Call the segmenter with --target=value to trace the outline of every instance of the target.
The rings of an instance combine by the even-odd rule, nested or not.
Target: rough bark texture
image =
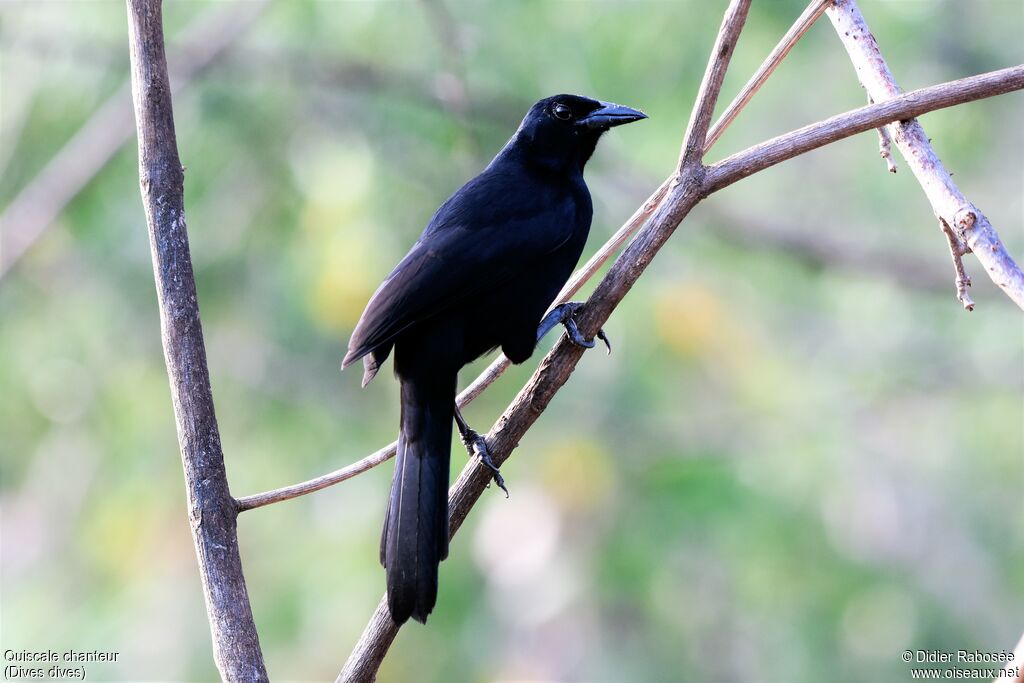
[[[213,639],[214,656],[222,678],[228,681],[268,681],[250,606],[239,554],[236,529],[237,512],[228,485],[210,385],[187,235],[183,203],[183,171],[177,150],[163,37],[160,0],[127,0],[133,98],[138,135],[141,191],[148,225],[161,321],[162,339],[184,471],[190,521]]]
[[[1020,307],[1024,309],[1024,275],[1007,251],[988,219],[959,189],[935,152],[921,124],[915,119],[897,121],[887,126],[892,139],[922,187],[938,219],[952,228],[976,256],[991,279]],[[856,70],[859,79],[873,102],[881,102],[898,96],[902,93],[861,13],[853,0],[838,0],[826,11]],[[956,285],[959,294],[962,284],[958,274]]]

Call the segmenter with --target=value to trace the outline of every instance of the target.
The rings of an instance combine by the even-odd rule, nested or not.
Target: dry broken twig
[[[964,196],[936,154],[920,123],[908,117],[902,117],[888,126],[890,135],[926,194],[936,216],[957,232],[957,237],[965,241],[992,280],[1020,307],[1024,309],[1024,275],[1007,251],[989,220]],[[827,13],[855,68],[860,81],[873,101],[882,102],[899,96],[901,92],[876,42],[854,0],[837,0],[828,8]],[[961,274],[962,264],[954,255],[954,264],[957,268],[958,296],[967,309],[971,310],[962,297]]]
[[[892,141],[886,126],[884,125],[876,128],[879,140],[879,154],[887,164],[887,170],[891,173],[897,173],[897,167],[891,153],[891,145]],[[869,104],[874,104],[873,98],[868,97]]]
[[[974,303],[966,289],[971,286],[971,280],[965,270],[962,259],[963,255],[970,253],[970,249],[965,242],[949,225],[940,215],[939,219],[940,227],[946,236],[956,276],[954,282],[958,299],[967,311],[973,311]]]
[[[891,154],[891,138],[886,127],[882,126],[877,129],[879,140],[879,154],[887,164],[887,170],[891,173],[897,173],[897,166]]]

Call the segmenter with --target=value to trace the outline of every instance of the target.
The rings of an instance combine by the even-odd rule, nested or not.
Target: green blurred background
[[[922,192],[904,166],[890,176],[867,133],[791,161],[721,192],[696,209],[607,324],[615,354],[590,353],[504,468],[512,498],[489,491],[463,528],[442,568],[439,602],[428,626],[404,627],[380,674],[383,681],[906,680],[903,649],[1011,649],[1024,627],[1024,536],[1020,500],[1024,475],[1024,330],[1019,313],[968,258],[977,310],[967,315],[955,300],[948,251]],[[241,496],[305,479],[357,460],[396,436],[398,388],[388,372],[362,391],[359,371],[336,372],[349,334],[370,293],[419,233],[436,206],[491,158],[535,99],[566,90],[642,107],[652,118],[608,135],[587,169],[596,209],[588,257],[670,171],[725,2],[305,2],[277,0],[211,66],[175,94],[191,245],[231,490]],[[0,282],[1,648],[118,650],[118,664],[88,666],[90,680],[210,680],[217,677],[189,531],[132,137],[88,183]],[[248,584],[269,672],[274,680],[333,680],[384,590],[377,549],[391,463],[337,487],[241,516],[239,533]],[[0,24],[0,207],[6,207],[128,78],[124,3],[105,1],[3,2]],[[864,1],[862,8],[903,88],[914,88],[1024,62],[1024,2]],[[1024,98],[1014,94],[926,115],[922,122],[965,193],[987,213],[1013,254],[1024,259]],[[865,96],[827,19],[821,19],[711,152],[710,160],[864,102]],[[721,97],[730,99],[805,5],[780,0],[754,3]],[[167,2],[165,20],[171,54],[225,8],[225,2]],[[486,430],[532,371],[540,354],[507,374],[466,412],[471,423]],[[5,244],[20,226],[4,222]],[[133,131],[124,116],[112,133]],[[456,443],[453,470],[465,463]]]

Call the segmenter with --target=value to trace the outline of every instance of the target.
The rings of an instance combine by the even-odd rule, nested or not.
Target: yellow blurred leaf
[[[614,465],[601,443],[585,437],[560,440],[548,449],[541,460],[540,479],[552,496],[564,509],[574,512],[583,512],[601,506],[612,493],[614,488]]]
[[[685,357],[695,357],[717,350],[723,335],[723,313],[719,300],[711,290],[698,283],[683,283],[663,290],[657,294],[655,304],[655,320],[658,333],[675,352]]]

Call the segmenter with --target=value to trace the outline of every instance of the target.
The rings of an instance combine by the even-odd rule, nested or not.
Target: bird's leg
[[[586,340],[579,331],[574,317],[576,313],[584,304],[580,302],[569,302],[560,304],[544,317],[538,328],[537,335],[538,341],[554,327],[560,323],[565,327],[567,336],[574,344],[586,348],[593,348],[596,343],[592,340]],[[611,346],[610,341],[602,328],[598,330],[596,337],[604,342],[607,348],[607,353],[611,354]]]
[[[494,462],[487,447],[485,439],[478,434],[475,430],[471,429],[461,413],[456,403],[454,411],[455,420],[462,440],[470,456],[478,456],[484,465],[491,470],[494,481],[498,487],[502,489],[508,498],[508,492],[498,466]]]

